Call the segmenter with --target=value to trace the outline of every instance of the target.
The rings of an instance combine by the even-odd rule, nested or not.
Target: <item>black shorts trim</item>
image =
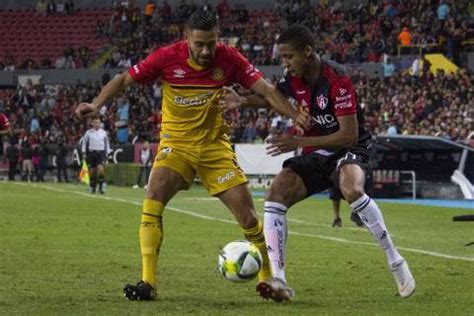
[[[287,168],[291,169],[297,173],[303,181],[307,191],[307,197],[334,187],[339,191],[339,171],[342,166],[349,164],[356,164],[360,166],[366,175],[370,174],[371,157],[371,153],[366,144],[355,146],[347,150],[338,152],[329,156],[325,156],[317,153],[313,153],[299,156],[288,159],[283,163],[283,168]]]

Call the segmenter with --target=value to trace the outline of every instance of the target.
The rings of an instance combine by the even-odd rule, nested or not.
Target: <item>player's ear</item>
[[[314,53],[313,48],[309,45],[307,45],[304,50],[304,53],[306,57],[307,58],[309,59],[313,54]]]
[[[183,34],[184,38],[184,40],[188,40],[189,34],[189,29],[186,25],[184,28]]]

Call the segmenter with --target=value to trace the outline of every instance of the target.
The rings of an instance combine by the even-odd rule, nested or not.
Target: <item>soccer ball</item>
[[[235,282],[246,282],[255,278],[261,269],[262,263],[262,257],[260,252],[254,244],[245,240],[240,240],[238,241],[230,242],[220,251],[218,262],[218,269],[226,279]]]

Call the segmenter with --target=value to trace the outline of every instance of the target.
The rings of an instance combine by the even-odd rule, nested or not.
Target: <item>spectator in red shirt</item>
[[[11,136],[12,134],[12,129],[11,129],[9,121],[6,115],[5,114],[0,112],[0,137],[3,136]]]

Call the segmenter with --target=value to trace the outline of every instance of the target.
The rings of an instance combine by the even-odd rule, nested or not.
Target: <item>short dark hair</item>
[[[217,20],[215,15],[207,11],[203,10],[198,10],[196,11],[190,15],[185,25],[189,30],[195,30],[210,31],[214,30],[217,26]]]
[[[296,25],[292,25],[283,31],[278,37],[277,44],[288,44],[292,45],[295,49],[299,50],[303,50],[307,45],[315,49],[316,42],[314,37],[310,30],[306,26],[298,24],[294,24]]]

